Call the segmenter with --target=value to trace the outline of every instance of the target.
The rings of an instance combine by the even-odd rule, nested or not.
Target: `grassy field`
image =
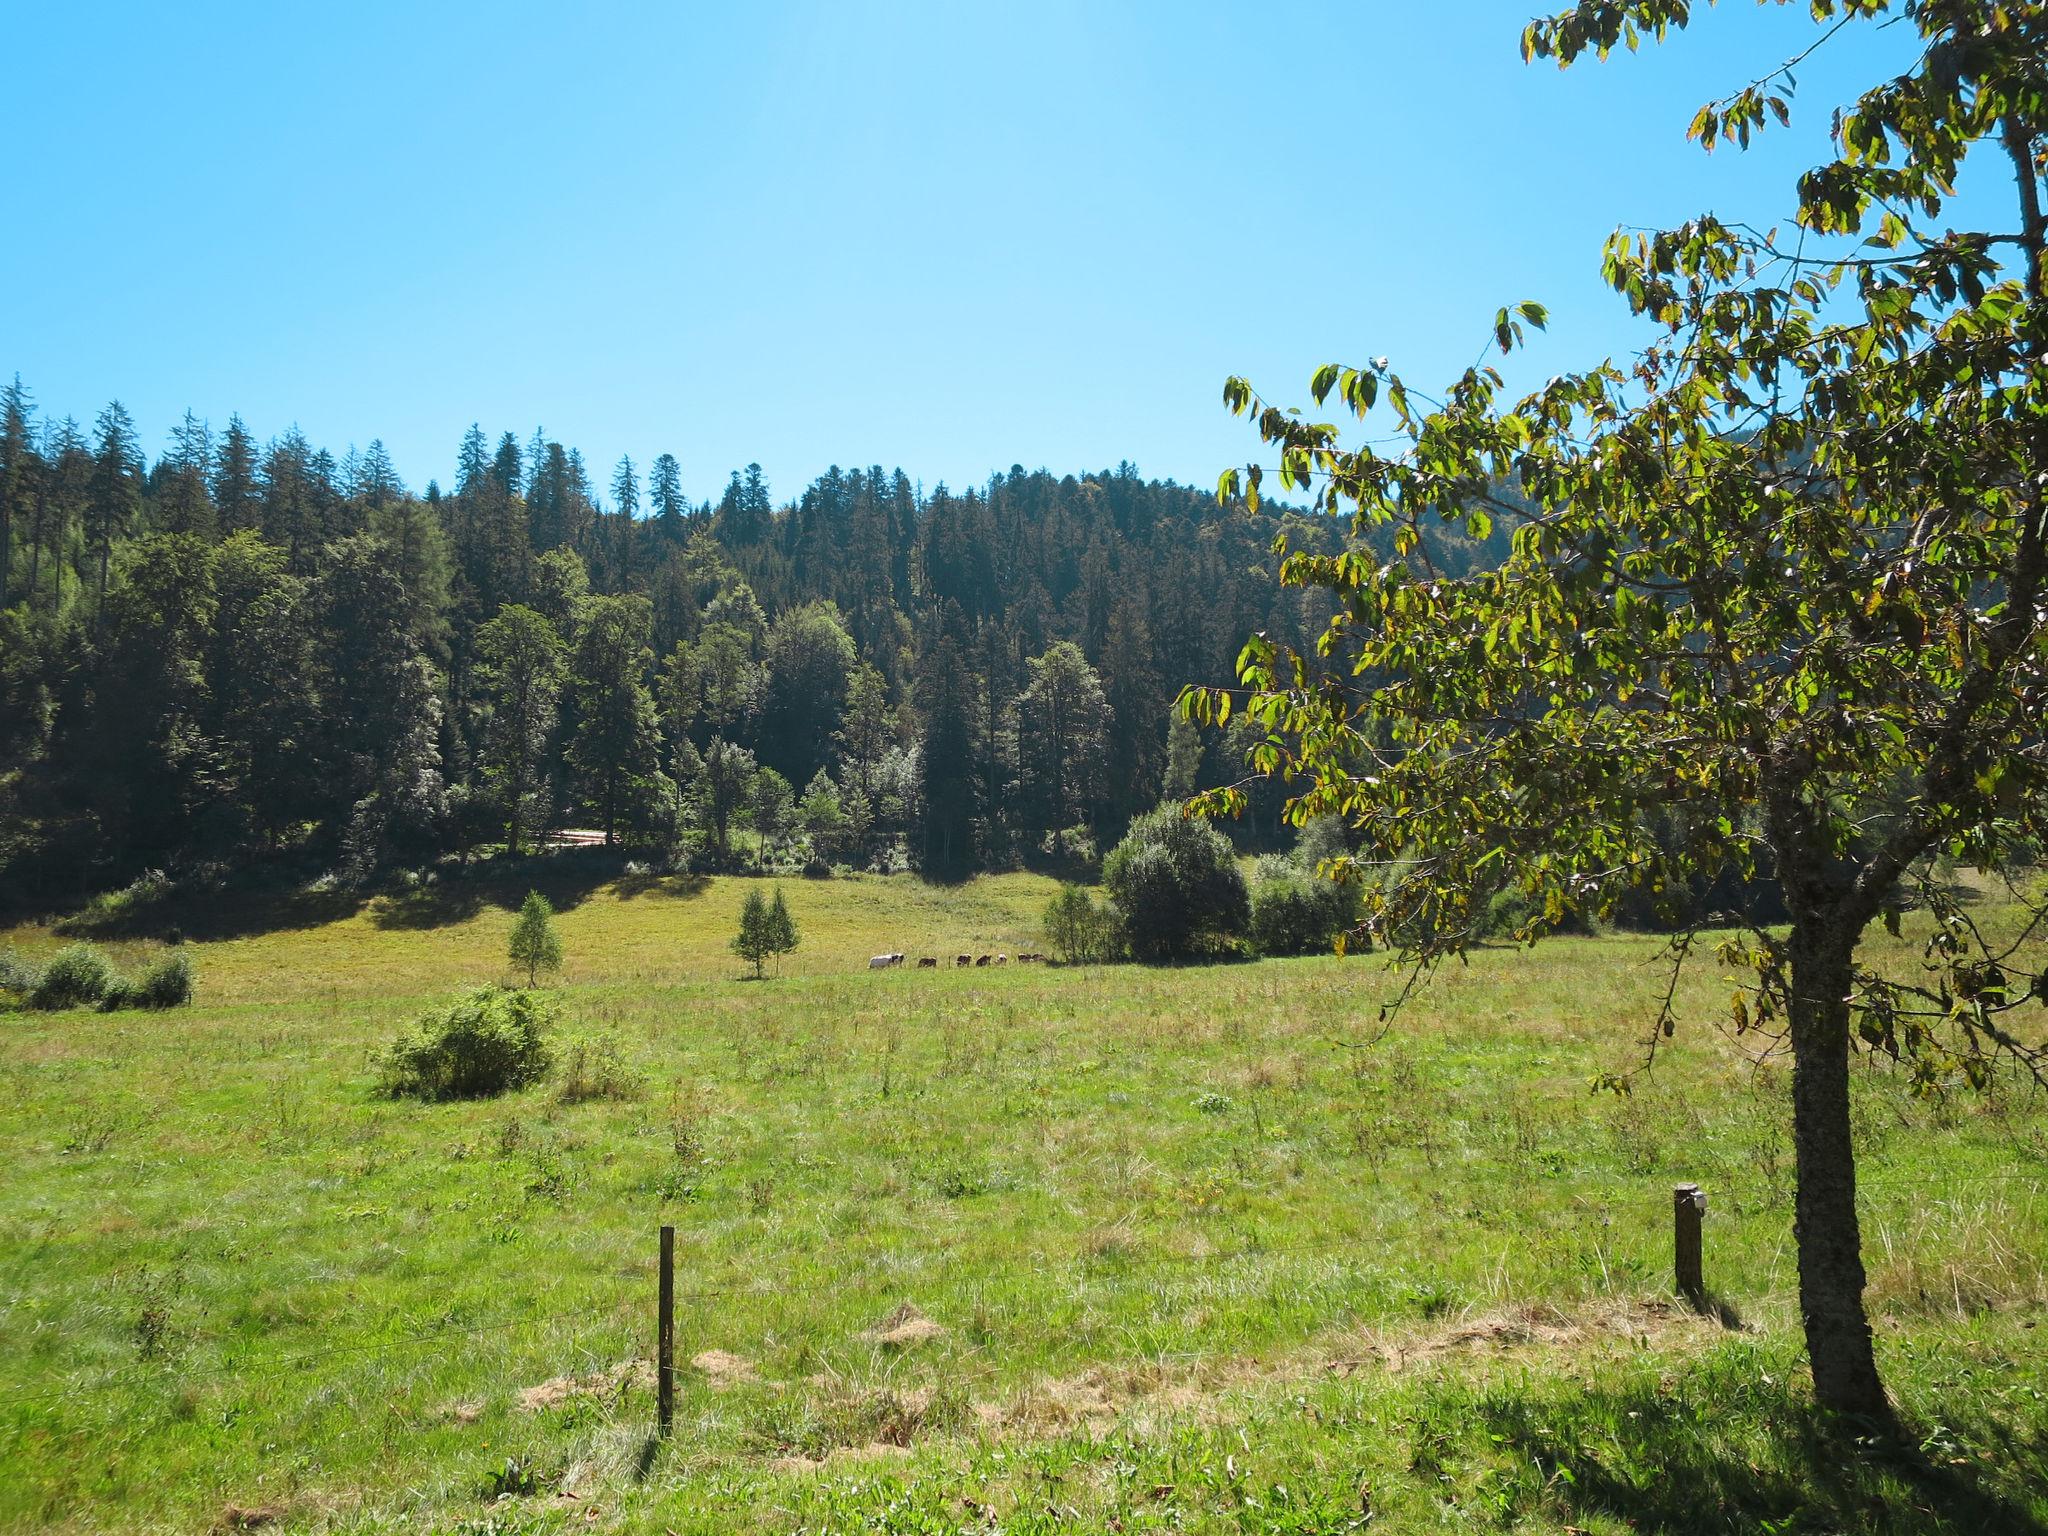
[[[776,978],[752,983],[726,948],[748,881],[603,880],[567,856],[542,883],[562,910],[564,1036],[617,1067],[619,1096],[577,1097],[558,1082],[489,1102],[434,1106],[376,1098],[371,1057],[421,1007],[505,975],[504,941],[524,885],[446,884],[368,902],[331,895],[177,910],[199,966],[198,1004],[175,1014],[0,1015],[0,1528],[69,1531],[712,1531],[2043,1530],[2048,1498],[2048,1105],[2016,1089],[1919,1101],[1874,1067],[1856,1085],[1867,1237],[1884,1364],[1922,1447],[1914,1457],[1872,1455],[1809,1413],[1794,1308],[1786,1070],[1724,1035],[1728,985],[1708,960],[1684,982],[1687,1024],[1629,1096],[1590,1093],[1595,1075],[1635,1065],[1663,978],[1655,941],[1621,936],[1488,951],[1439,977],[1382,1036],[1377,1013],[1396,980],[1369,958],[1199,967],[867,971],[868,955],[1034,950],[1048,882],[1012,875],[945,890],[884,878],[784,885],[805,941]],[[682,1374],[676,1435],[651,1440],[656,1230],[677,1225]],[[1669,1294],[1671,1190],[1682,1179],[1707,1187],[1706,1269],[1720,1308],[1700,1317]],[[0,938],[35,953],[64,941],[36,926]]]

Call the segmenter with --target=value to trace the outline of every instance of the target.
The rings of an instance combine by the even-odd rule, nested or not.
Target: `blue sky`
[[[1419,384],[1446,378],[1476,356],[1495,307],[1529,297],[1552,306],[1553,332],[1521,365],[1531,378],[1631,347],[1635,333],[1596,277],[1600,242],[1616,224],[1664,225],[1705,209],[1771,223],[1786,214],[1792,177],[1823,153],[1829,111],[1911,41],[1859,26],[1801,71],[1795,130],[1707,158],[1682,138],[1692,111],[1811,39],[1805,8],[1726,4],[1666,47],[1566,71],[1520,63],[1516,43],[1531,0],[1357,0],[1347,3],[693,4],[201,6],[0,0],[9,42],[0,68],[13,134],[0,265],[0,373],[20,372],[44,409],[82,418],[120,396],[155,453],[186,406],[219,424],[237,409],[260,438],[294,425],[335,451],[382,436],[410,484],[449,478],[458,438],[471,421],[580,446],[600,481],[620,454],[676,453],[692,497],[714,496],[733,467],[758,460],[781,497],[830,465],[877,462],[960,487],[1017,462],[1066,472],[1133,461],[1146,473],[1209,484],[1255,442],[1217,403],[1227,373],[1296,400],[1317,363],[1385,354]]]

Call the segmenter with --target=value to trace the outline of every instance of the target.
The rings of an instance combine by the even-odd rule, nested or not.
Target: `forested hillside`
[[[90,427],[42,415],[18,378],[0,394],[0,866],[17,893],[47,893],[125,879],[142,869],[290,854],[351,880],[448,852],[527,844],[551,828],[575,825],[698,867],[770,858],[909,865],[948,879],[1106,836],[1161,797],[1241,772],[1238,742],[1198,739],[1169,709],[1182,683],[1226,680],[1238,648],[1255,629],[1306,642],[1321,618],[1271,581],[1272,538],[1330,547],[1334,529],[1285,511],[1221,509],[1209,493],[1117,470],[1066,478],[1016,468],[973,490],[921,489],[902,471],[832,469],[780,506],[754,465],[733,474],[717,500],[690,501],[676,459],[621,460],[600,489],[573,447],[472,428],[459,446],[451,488],[407,489],[379,443],[335,457],[294,431],[259,445],[236,417],[218,432],[189,415],[152,463],[119,403]],[[1473,550],[1449,540],[1438,554],[1469,561]]]

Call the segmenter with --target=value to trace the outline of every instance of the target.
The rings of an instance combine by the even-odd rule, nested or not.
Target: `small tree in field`
[[[541,973],[553,973],[561,968],[563,953],[560,938],[553,924],[553,910],[549,902],[536,891],[529,891],[511,933],[509,952],[513,967],[526,970],[528,989],[535,987]]]
[[[743,903],[738,932],[730,944],[734,952],[753,966],[755,979],[763,975],[763,962],[771,955],[777,953],[773,922],[769,906],[758,888],[750,888]]]
[[[1921,1087],[1988,1082],[2001,1055],[2048,1081],[2048,1051],[2025,1043],[2008,1019],[2039,990],[2012,942],[1985,933],[1928,864],[1940,855],[1989,867],[2010,838],[2048,834],[2048,214],[2048,7],[2039,0],[1809,0],[1819,47],[1853,23],[1897,21],[1919,33],[1917,57],[1838,113],[1834,157],[1799,179],[1794,237],[1703,216],[1672,232],[1612,236],[1603,273],[1653,336],[1633,363],[1560,376],[1509,405],[1495,370],[1476,365],[1428,400],[1378,360],[1319,369],[1309,389],[1365,418],[1384,408],[1397,449],[1340,445],[1336,427],[1268,405],[1240,378],[1225,384],[1226,405],[1254,416],[1282,475],[1385,549],[1285,557],[1282,582],[1330,591],[1338,610],[1312,656],[1253,639],[1240,662],[1247,693],[1191,692],[1185,706],[1202,721],[1249,713],[1264,729],[1253,767],[1306,785],[1291,813],[1344,815],[1358,846],[1332,862],[1363,875],[1366,925],[1423,966],[1463,951],[1505,883],[1527,900],[1526,939],[1627,896],[1725,876],[1773,876],[1791,920],[1781,929],[1758,908],[1726,914],[1718,959],[1744,978],[1729,1001],[1733,1027],[1790,1044],[1800,1312],[1819,1403],[1881,1422],[1891,1418],[1866,1313],[1849,1087],[1854,1052],[1901,1061]],[[1572,60],[1662,35],[1707,12],[1685,0],[1585,0],[1525,32],[1524,55]],[[1738,142],[1789,116],[1793,59],[1695,115],[1690,133],[1705,145]],[[2009,212],[1977,231],[1947,228],[1958,168],[1971,153],[1999,157],[2016,195]],[[1868,928],[1898,925],[1910,890],[1932,917],[1925,972],[1910,983],[1857,957]],[[1497,566],[1456,577],[1433,568],[1422,534],[1432,519],[1487,537],[1498,518],[1513,527],[1511,552]],[[1505,354],[1544,313],[1531,303],[1497,313],[1492,336]],[[1257,503],[1257,466],[1224,475],[1221,493]],[[1648,1048],[1675,1024],[1667,1000]]]
[[[799,935],[779,884],[774,890],[767,914],[766,933],[770,953],[778,957],[795,951],[799,943]]]

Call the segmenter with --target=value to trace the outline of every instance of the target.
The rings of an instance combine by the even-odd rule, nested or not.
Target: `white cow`
[[[899,966],[904,962],[906,956],[902,953],[891,953],[872,956],[869,963],[870,970],[876,970]]]

